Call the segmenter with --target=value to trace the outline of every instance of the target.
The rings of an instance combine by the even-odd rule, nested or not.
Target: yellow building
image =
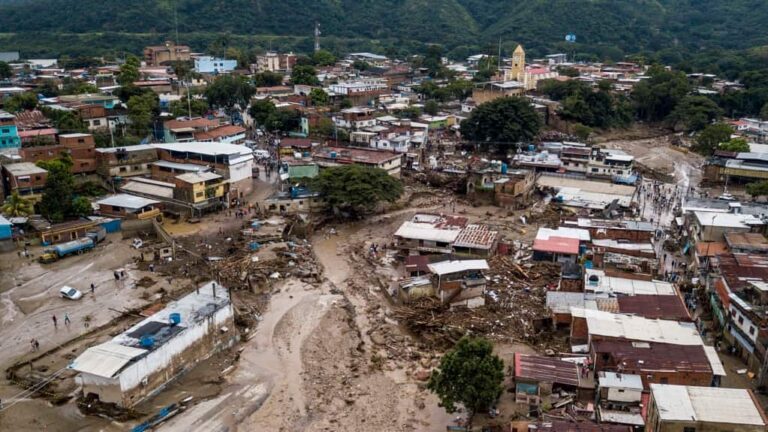
[[[522,46],[518,45],[512,56],[512,63],[511,67],[504,70],[504,81],[517,81],[523,84],[526,91],[536,89],[539,82],[543,80],[556,78],[559,74],[551,70],[546,66],[533,65],[526,68],[526,55]]]
[[[197,173],[193,172],[180,175],[176,177],[174,193],[174,198],[192,204],[199,204],[208,202],[212,204],[218,203],[223,201],[226,194],[226,184],[220,175],[210,172]]]

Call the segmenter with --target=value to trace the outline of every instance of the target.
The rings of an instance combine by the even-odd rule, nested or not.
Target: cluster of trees
[[[433,99],[441,102],[445,102],[456,99],[463,100],[472,95],[473,83],[469,81],[458,79],[453,79],[447,82],[439,84],[433,81],[425,81],[415,88],[416,92],[423,95],[427,99]]]
[[[572,80],[563,82],[555,80],[548,80],[542,84],[541,91],[552,99],[560,101],[562,105],[559,114],[562,118],[579,123],[588,127],[606,128],[619,127],[624,127],[630,124],[633,119],[633,109],[630,101],[625,96],[614,94],[611,90],[610,83],[606,82],[599,83],[597,91],[593,90],[589,84],[579,81]]]
[[[300,125],[301,117],[298,111],[291,109],[279,109],[270,100],[262,99],[253,103],[249,109],[249,113],[256,125],[269,132],[286,132],[296,130]]]

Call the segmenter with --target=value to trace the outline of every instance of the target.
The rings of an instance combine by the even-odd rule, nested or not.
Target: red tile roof
[[[574,255],[579,253],[579,238],[570,238],[554,236],[551,236],[547,239],[537,239],[534,241],[533,248],[534,251],[551,253],[570,254]]]

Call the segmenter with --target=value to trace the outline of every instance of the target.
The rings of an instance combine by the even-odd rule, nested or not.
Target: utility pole
[[[319,22],[315,22],[314,39],[314,52],[316,52],[320,51],[320,35],[321,35]]]

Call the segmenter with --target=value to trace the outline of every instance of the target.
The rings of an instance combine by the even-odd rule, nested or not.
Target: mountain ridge
[[[768,2],[760,0],[545,0],[139,0],[0,0],[0,33],[74,34],[119,33],[156,35],[155,39],[175,34],[177,16],[179,34],[226,33],[238,36],[270,35],[311,39],[314,23],[320,23],[324,38],[388,40],[397,47],[409,43],[423,44],[438,43],[462,55],[480,49],[487,51],[500,40],[505,44],[523,43],[538,55],[553,50],[602,50],[614,55],[644,51],[674,50],[693,51],[716,48],[741,49],[768,44],[768,32],[762,24],[768,19]],[[579,38],[575,47],[567,46],[563,36],[573,32]]]

